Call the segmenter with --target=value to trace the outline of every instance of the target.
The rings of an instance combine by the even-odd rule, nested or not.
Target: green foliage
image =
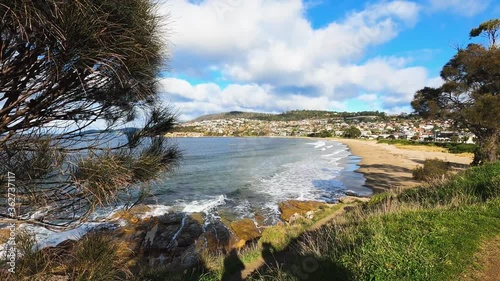
[[[479,27],[472,30],[470,34],[473,37],[485,33],[490,41],[490,46],[471,44],[464,49],[459,49],[456,55],[443,67],[441,74],[444,84],[438,88],[424,88],[416,93],[411,105],[419,115],[428,118],[451,118],[458,125],[469,130],[476,135],[479,147],[475,152],[474,164],[481,164],[485,162],[493,162],[497,160],[499,154],[498,149],[500,141],[500,112],[497,108],[500,108],[500,78],[500,50],[495,43],[500,20],[496,19],[482,23]]]
[[[379,138],[381,139],[377,139],[378,143],[396,144],[403,145],[408,145],[431,146],[435,146],[444,148],[448,149],[448,152],[456,154],[465,153],[473,153],[477,150],[477,145],[473,144],[454,143],[430,142],[423,142],[412,140],[391,140],[385,139]]]
[[[443,177],[449,172],[450,168],[450,164],[444,161],[436,159],[425,159],[423,167],[418,167],[413,170],[413,178],[420,181],[427,181]]]
[[[359,138],[361,135],[361,131],[357,128],[353,126],[351,126],[351,127],[345,130],[342,136],[346,138]]]
[[[490,46],[495,46],[498,35],[497,32],[499,31],[500,27],[500,19],[494,19],[481,23],[477,28],[473,28],[470,32],[470,38],[479,36],[483,34],[488,38]]]
[[[170,108],[160,106],[156,83],[165,59],[156,4],[148,0],[80,0],[68,1],[49,0],[45,1],[2,1],[0,5],[1,22],[0,27],[1,36],[0,53],[2,72],[0,79],[0,100],[4,100],[3,109],[0,113],[0,174],[15,172],[19,207],[17,220],[29,221],[29,214],[43,206],[47,211],[39,223],[61,228],[74,227],[85,220],[98,205],[106,205],[133,188],[145,190],[148,182],[155,179],[160,173],[170,171],[177,163],[180,153],[175,147],[168,145],[162,135],[171,130],[176,122]],[[118,129],[134,120],[140,111],[144,117],[145,125],[139,129],[132,128]],[[86,130],[97,120],[106,122],[103,130]],[[133,192],[129,200],[138,200]],[[4,196],[8,189],[2,189],[0,194]]]
[[[418,202],[427,207],[432,207],[440,204],[442,205],[451,204],[453,199],[461,197],[468,200],[467,204],[482,202],[499,197],[500,197],[500,162],[485,165],[480,167],[476,167],[456,176],[445,184],[439,185],[434,185],[430,187],[410,189],[403,192],[398,196],[398,200],[408,203],[411,202]]]
[[[76,242],[72,255],[73,259],[70,268],[72,272],[72,279],[76,281],[113,281],[119,279],[126,272],[126,268],[123,264],[123,260],[118,254],[118,245],[115,241],[112,236],[91,232]]]
[[[267,121],[298,121],[308,119],[332,119],[341,118],[342,120],[345,118],[354,118],[373,117],[382,119],[386,116],[384,112],[372,111],[352,112],[335,112],[329,111],[307,110],[293,110],[277,114],[257,113],[236,111],[225,113],[207,115],[199,117],[193,120],[194,121],[225,119],[242,118]]]
[[[41,277],[48,273],[50,269],[58,265],[57,261],[46,252],[42,251],[38,246],[34,234],[26,231],[22,231],[16,234],[16,246],[18,257],[23,257],[17,262],[16,269],[16,277],[20,280],[28,280],[33,278],[34,276]]]
[[[324,138],[328,138],[333,136],[331,131],[324,130],[318,133],[313,133],[308,135],[308,137],[313,137]]]

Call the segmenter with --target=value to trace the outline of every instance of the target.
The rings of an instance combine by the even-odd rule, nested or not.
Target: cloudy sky
[[[170,18],[165,26],[169,35],[171,59],[168,72],[163,73],[160,90],[163,99],[179,110],[181,120],[188,120],[204,114],[236,110],[277,113],[295,109],[315,109],[341,111],[379,110],[392,113],[411,112],[409,104],[415,91],[425,86],[440,85],[439,70],[454,55],[456,46],[465,46],[469,43],[468,32],[482,22],[500,14],[500,2],[495,0],[430,0],[410,1],[308,0],[167,0],[160,8],[162,13],[170,13]]]

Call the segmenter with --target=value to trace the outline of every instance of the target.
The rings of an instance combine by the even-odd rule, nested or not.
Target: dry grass
[[[395,144],[396,147],[400,149],[404,149],[417,151],[434,152],[441,152],[446,153],[449,151],[445,148],[444,148],[433,146],[427,146],[415,145],[411,145]]]

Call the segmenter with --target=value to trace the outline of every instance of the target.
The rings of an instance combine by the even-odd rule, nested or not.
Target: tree
[[[412,105],[416,112],[427,118],[450,118],[454,121],[456,126],[467,129],[476,135],[479,148],[475,153],[473,164],[479,164],[498,160],[498,147],[500,139],[500,98],[498,94],[500,90],[500,48],[495,44],[496,40],[499,20],[492,20],[482,24],[470,32],[472,37],[485,33],[489,39],[490,45],[470,44],[464,49],[459,49],[456,55],[443,67],[441,74],[444,84],[438,88],[424,88],[416,92]]]
[[[16,193],[16,213],[0,215],[52,227],[72,227],[85,220],[96,208],[108,206],[123,198],[132,204],[144,195],[148,182],[174,167],[180,154],[174,146],[169,146],[162,136],[175,125],[175,117],[169,108],[160,106],[157,91],[157,78],[166,58],[162,49],[163,42],[159,35],[161,18],[155,13],[155,6],[150,0],[72,0],[20,1],[0,0],[1,26],[0,65],[0,161],[2,187],[7,187],[8,175],[15,175]],[[125,124],[142,119],[145,123],[141,129],[123,128]],[[104,130],[84,131],[97,121],[105,125]],[[8,188],[2,188],[4,199],[8,196]]]
[[[498,35],[499,34],[497,34],[500,28],[500,19],[494,19],[487,21],[480,24],[477,28],[473,28],[470,32],[470,38],[475,37],[479,37],[477,36],[483,35],[488,39],[490,48],[491,46],[496,46],[496,39]]]
[[[361,135],[361,131],[357,128],[355,126],[351,126],[351,127],[345,130],[343,134],[343,137],[348,138],[359,138]]]

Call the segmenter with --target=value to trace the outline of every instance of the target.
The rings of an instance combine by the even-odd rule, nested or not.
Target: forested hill
[[[293,110],[277,114],[234,111],[223,113],[204,115],[192,120],[194,122],[208,120],[229,119],[242,118],[258,120],[275,121],[292,121],[308,119],[322,119],[331,118],[362,117],[360,116],[371,117],[385,118],[385,113],[377,111],[348,112],[319,111],[317,110]]]

